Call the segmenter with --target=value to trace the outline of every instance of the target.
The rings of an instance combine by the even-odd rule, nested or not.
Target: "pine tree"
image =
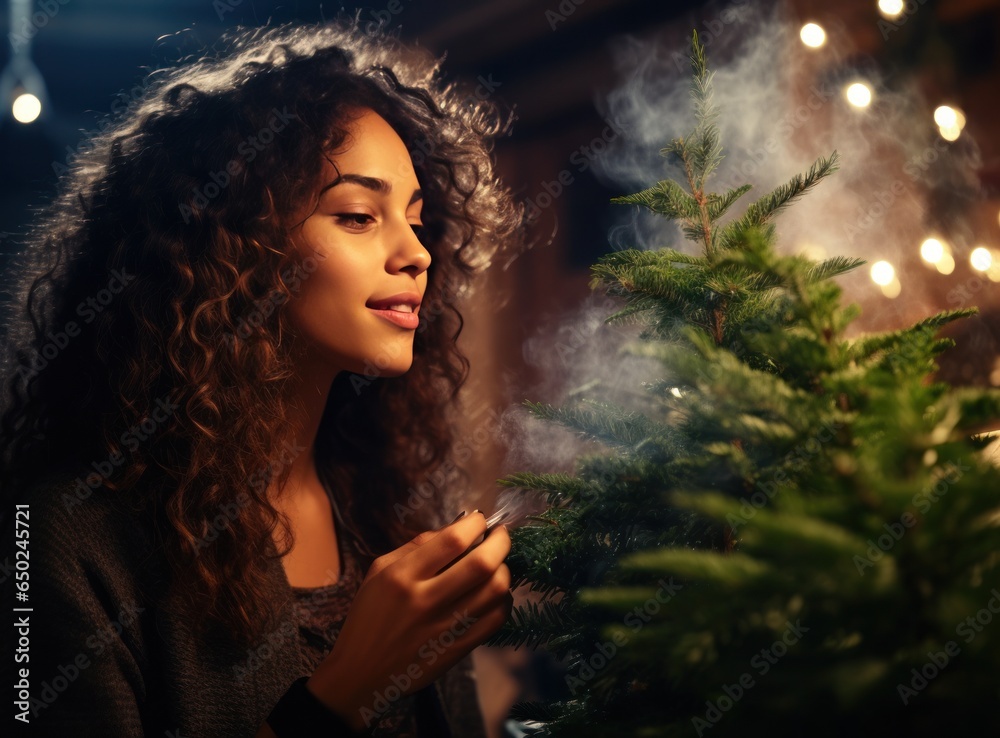
[[[692,58],[695,131],[661,150],[684,172],[682,183],[668,180],[614,202],[644,207],[678,224],[702,252],[697,257],[669,248],[611,252],[592,267],[592,286],[624,299],[607,323],[639,322],[643,332],[625,348],[662,366],[662,377],[642,388],[648,398],[643,413],[595,399],[559,407],[527,401],[530,412],[593,440],[597,451],[577,459],[574,474],[518,472],[498,481],[505,486],[543,494],[550,505],[531,525],[515,529],[510,564],[516,583],[528,583],[537,600],[517,609],[493,644],[545,648],[566,664],[565,695],[549,704],[518,704],[511,716],[540,722],[547,734],[563,736],[760,735],[952,735],[958,726],[1000,727],[1000,595],[1000,472],[983,459],[981,431],[1000,418],[1000,392],[954,388],[932,380],[936,357],[953,343],[936,335],[942,326],[975,310],[943,312],[905,329],[850,339],[844,333],[860,310],[843,304],[834,278],[864,262],[840,256],[819,263],[776,253],[774,216],[836,170],[836,153],[753,203],[737,218],[723,217],[750,188],[749,184],[718,195],[705,189],[722,156],[705,50],[694,33]]]

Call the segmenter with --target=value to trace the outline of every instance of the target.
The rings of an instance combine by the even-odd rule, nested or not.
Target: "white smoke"
[[[945,144],[933,127],[930,107],[907,80],[882,78],[875,65],[855,52],[844,29],[828,28],[829,40],[823,50],[808,50],[798,38],[802,20],[791,17],[781,4],[738,1],[701,10],[699,17],[644,38],[620,37],[611,44],[621,83],[596,103],[600,114],[622,132],[595,161],[596,175],[625,195],[667,178],[685,179],[659,152],[671,139],[689,134],[695,126],[691,102],[689,53],[692,28],[697,27],[708,50],[725,158],[709,184],[717,193],[749,182],[755,187],[732,208],[728,218],[738,217],[749,203],[837,150],[841,168],[777,217],[779,250],[819,259],[841,255],[894,263],[904,289],[899,299],[889,300],[873,286],[866,266],[838,279],[847,300],[859,302],[865,311],[857,329],[901,327],[940,309],[940,285],[920,273],[929,271],[914,258],[923,239],[947,228],[957,261],[972,239],[968,230],[926,207],[928,189],[945,181],[956,191],[972,194],[977,151],[966,135],[957,146]],[[601,325],[622,303],[596,294],[571,314],[550,317],[547,329],[524,344],[524,358],[544,379],[528,396],[557,403],[559,389],[588,388],[579,395],[591,397],[606,389],[622,404],[643,409],[641,383],[661,376],[662,368],[647,361],[623,358],[617,350],[635,331]],[[501,425],[502,437],[511,448],[503,467],[512,470],[572,470],[572,461],[589,448],[571,433],[529,416],[518,404],[521,398],[508,388],[512,404]],[[619,224],[609,234],[612,248],[673,248],[696,254],[699,245],[686,241],[678,228],[642,209],[621,207]],[[851,107],[843,94],[848,83],[864,80],[874,91],[874,102],[867,110]]]
[[[946,229],[957,260],[973,246],[970,229],[939,212],[928,212],[926,198],[931,185],[944,185],[968,198],[976,193],[974,169],[978,162],[978,150],[966,134],[956,146],[943,141],[932,124],[931,109],[911,80],[883,76],[869,58],[855,53],[846,30],[831,26],[827,44],[817,51],[806,48],[798,37],[803,19],[791,17],[785,6],[737,1],[704,10],[701,20],[684,27],[677,25],[650,38],[617,38],[611,47],[623,84],[597,103],[603,115],[626,130],[595,164],[595,173],[624,192],[636,191],[666,177],[683,179],[683,173],[670,169],[658,151],[673,138],[687,135],[694,128],[688,60],[691,28],[696,26],[707,49],[720,116],[718,121],[725,159],[709,184],[717,193],[748,182],[755,187],[730,210],[734,218],[746,205],[836,150],[840,156],[840,170],[777,217],[780,250],[788,253],[803,251],[814,258],[840,255],[890,261],[898,269],[919,263],[912,258],[923,240]],[[899,300],[886,300],[869,279],[866,267],[840,279],[849,299],[860,302],[867,312],[892,311],[892,319],[876,321],[879,327],[911,321],[937,309],[934,292],[941,284],[925,281],[926,272],[900,273],[904,291]],[[631,210],[610,235],[614,247],[660,248],[667,245],[694,253],[699,248],[655,215]],[[851,106],[843,94],[847,84],[861,80],[874,90],[873,104],[864,110]]]

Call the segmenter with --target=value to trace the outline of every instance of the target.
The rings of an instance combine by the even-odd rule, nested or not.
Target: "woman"
[[[30,236],[17,304],[25,313],[6,319],[15,350],[5,359],[6,391],[2,442],[8,599],[31,609],[14,638],[15,725],[39,734],[224,736],[482,734],[468,652],[498,629],[510,611],[509,537],[502,527],[490,532],[478,511],[442,527],[448,487],[435,472],[448,460],[457,396],[469,365],[454,343],[463,325],[455,303],[478,268],[517,231],[521,216],[493,175],[488,143],[507,126],[487,103],[472,103],[439,79],[434,61],[389,39],[364,36],[355,25],[241,31],[225,54],[149,75],[144,97],[83,147]],[[406,507],[432,490],[434,505]]]

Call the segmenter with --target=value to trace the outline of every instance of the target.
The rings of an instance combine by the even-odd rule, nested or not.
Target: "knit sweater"
[[[157,549],[147,531],[103,487],[88,495],[79,491],[73,481],[47,480],[19,501],[30,504],[28,601],[15,602],[17,550],[12,513],[5,511],[0,552],[3,602],[33,610],[13,613],[16,628],[4,627],[3,683],[15,686],[13,712],[31,721],[12,720],[19,735],[50,736],[240,737],[252,737],[293,681],[312,672],[298,633],[294,594],[279,558],[269,556],[266,583],[268,599],[279,607],[276,623],[252,648],[240,648],[222,633],[199,639],[184,616],[177,587],[170,582],[163,552]],[[485,732],[476,694],[471,659],[468,655],[434,683],[454,737],[482,738]],[[17,705],[21,669],[27,669],[31,706]]]

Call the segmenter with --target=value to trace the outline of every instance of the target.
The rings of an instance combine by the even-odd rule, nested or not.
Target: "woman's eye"
[[[410,224],[412,229],[417,237],[422,241],[427,234],[427,229],[425,225],[420,223]]]
[[[370,224],[374,222],[374,217],[366,213],[337,213],[335,216],[339,224],[349,229],[356,230],[365,230]]]

